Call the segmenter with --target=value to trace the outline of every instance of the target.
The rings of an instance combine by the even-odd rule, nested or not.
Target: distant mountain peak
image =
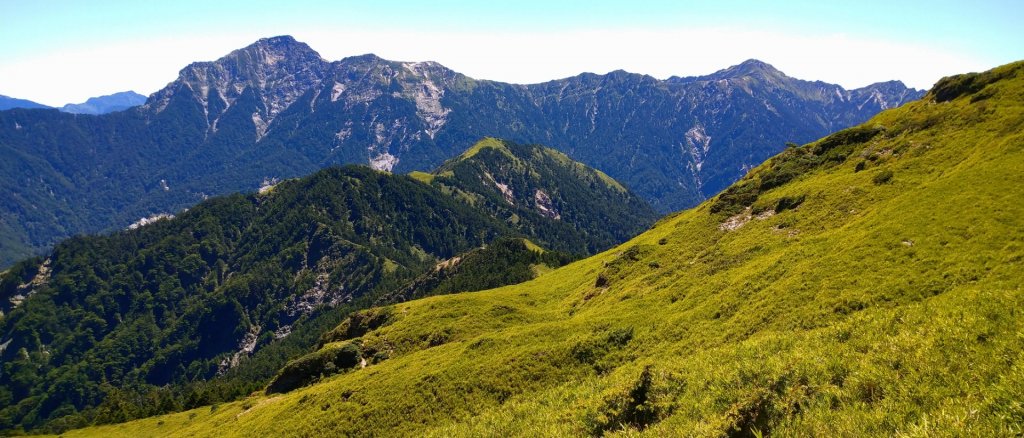
[[[233,51],[214,62],[205,62],[193,63],[188,67],[199,66],[204,66],[212,64],[233,64],[240,68],[274,68],[280,63],[290,64],[314,62],[326,63],[322,57],[308,45],[289,36],[278,36],[270,38],[261,39],[248,46]]]
[[[772,65],[768,63],[754,58],[750,58],[742,62],[735,67],[755,68],[776,70]]]
[[[246,47],[233,52],[222,59],[231,58],[233,54],[237,56],[242,53],[255,54],[262,53],[271,56],[268,58],[263,58],[271,64],[271,65],[284,58],[313,58],[323,60],[317,52],[305,43],[296,40],[292,37],[287,35],[261,39]]]
[[[147,97],[133,91],[124,91],[107,95],[89,98],[86,102],[77,104],[66,104],[60,110],[64,112],[79,114],[91,114],[95,115],[121,111],[143,104]]]
[[[365,53],[367,54],[357,55],[346,57],[341,60],[343,62],[380,62],[385,60],[377,55],[373,53]]]
[[[756,59],[749,59],[739,64],[727,68],[714,73],[706,77],[714,80],[750,77],[785,78],[787,76],[770,64]]]
[[[920,90],[906,86],[902,81],[898,80],[888,80],[890,81],[885,81],[873,83],[868,85],[862,88],[869,89],[875,89],[891,91],[892,90],[898,90],[900,91],[908,89],[917,92],[923,93],[928,90]]]
[[[299,44],[306,45],[298,41],[290,35],[280,35],[272,37],[262,38],[258,40],[253,45],[265,44],[268,45],[295,44]]]
[[[16,108],[35,109],[46,109],[51,107],[28,100],[11,97],[3,95],[0,95],[0,110],[4,110]]]

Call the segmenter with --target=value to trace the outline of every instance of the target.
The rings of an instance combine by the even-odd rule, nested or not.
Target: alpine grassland
[[[731,436],[1010,436],[1024,434],[1024,167],[1024,63],[1015,63],[985,73],[943,79],[924,99],[877,115],[865,124],[781,153],[753,170],[720,195],[695,208],[671,215],[627,243],[520,284],[486,291],[430,297],[378,309],[376,326],[331,338],[323,349],[345,351],[353,366],[309,386],[134,422],[72,431],[64,436]]]

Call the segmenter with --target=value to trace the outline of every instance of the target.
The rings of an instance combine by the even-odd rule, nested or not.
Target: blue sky
[[[985,69],[1024,58],[1024,1],[869,1],[847,2],[807,1],[535,1],[325,1],[198,1],[150,2],[130,1],[0,0],[0,93],[56,105],[128,89],[150,94],[175,78],[178,70],[193,61],[211,60],[263,37],[288,33],[309,44],[328,60],[371,52],[390,59],[410,61],[434,60],[473,77],[523,83],[554,79],[588,71],[600,73],[620,69],[661,77],[706,74],[753,57],[771,63],[791,76],[856,87],[895,78],[924,89],[944,75]]]

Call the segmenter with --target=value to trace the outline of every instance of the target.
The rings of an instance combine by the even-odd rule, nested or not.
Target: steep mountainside
[[[917,98],[921,93],[892,82],[855,90],[792,79],[760,62],[750,61],[707,77],[663,80],[619,71],[604,75],[586,74],[536,85],[516,85],[472,79],[432,62],[393,62],[369,54],[328,63],[309,47],[289,37],[263,39],[218,60],[187,65],[176,79],[137,109],[96,117],[80,117],[52,112],[19,110],[0,113],[0,154],[7,158],[0,181],[0,266],[40,251],[75,233],[121,228],[150,214],[172,213],[212,195],[254,189],[265,179],[295,177],[334,164],[361,163],[396,172],[431,169],[461,152],[464,145],[486,136],[549,145],[620,180],[663,212],[690,206],[715,193],[791,141],[804,142],[857,123],[884,109]]]
[[[85,103],[73,104],[67,104],[60,108],[60,111],[69,113],[98,115],[125,110],[137,106],[141,105],[147,101],[147,97],[131,91],[125,91],[103,96],[90,98]]]
[[[113,235],[73,238],[59,244],[47,257],[22,261],[0,277],[0,430],[46,426],[54,430],[88,422],[122,420],[223,400],[258,389],[290,355],[306,352],[327,323],[337,323],[342,313],[378,302],[492,287],[527,280],[574,258],[567,253],[590,254],[622,242],[652,224],[656,216],[648,205],[614,181],[549,149],[487,139],[465,154],[464,164],[450,163],[460,178],[438,175],[436,185],[359,166],[327,169],[305,178],[265,186],[259,193],[210,199],[174,218],[154,217]],[[546,192],[543,202],[510,210],[495,208],[487,202],[495,188],[474,184],[474,172],[486,172],[504,181],[506,190],[522,193]],[[524,236],[556,251],[545,251],[520,239],[490,243],[500,236]],[[487,150],[494,146],[508,153],[487,164]],[[161,400],[138,408],[138,399]],[[520,172],[544,179],[514,178]],[[323,314],[329,308],[340,308],[339,313]],[[556,209],[564,215],[542,215]],[[421,277],[434,270],[434,278]]]
[[[943,79],[924,100],[876,116],[868,123],[786,151],[759,166],[719,196],[695,208],[664,219],[646,233],[617,248],[515,286],[474,293],[433,297],[363,312],[342,323],[317,353],[289,364],[281,373],[331,366],[337,375],[312,386],[233,403],[120,425],[75,431],[65,436],[167,435],[172,436],[275,435],[520,436],[765,436],[1016,435],[1023,427],[1024,296],[1024,183],[1024,61],[987,72]]]

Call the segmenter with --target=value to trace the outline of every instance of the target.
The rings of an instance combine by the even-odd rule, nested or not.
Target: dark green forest
[[[562,266],[574,260],[574,256],[568,253],[542,249],[533,245],[528,240],[519,238],[501,238],[484,247],[472,250],[438,265],[438,267],[418,277],[404,286],[396,289],[381,298],[377,304],[394,303],[443,294],[484,290],[523,282],[534,278],[541,272]]]

